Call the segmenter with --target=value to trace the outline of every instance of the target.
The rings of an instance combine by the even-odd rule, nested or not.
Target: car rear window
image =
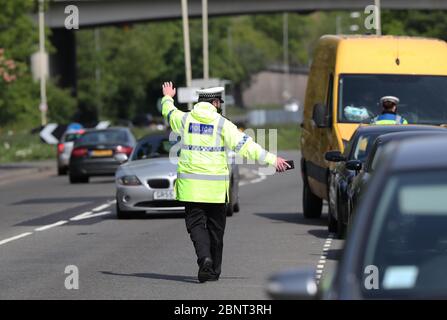
[[[66,134],[64,140],[64,142],[70,142],[75,141],[81,137],[83,135],[80,133],[69,133],[71,134]]]
[[[77,141],[77,145],[108,144],[123,144],[129,142],[128,134],[124,131],[120,130],[108,130],[106,131],[95,131],[86,133]]]

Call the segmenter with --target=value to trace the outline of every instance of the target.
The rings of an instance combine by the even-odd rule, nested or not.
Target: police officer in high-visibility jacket
[[[380,103],[383,109],[382,114],[376,117],[372,120],[372,124],[383,125],[406,124],[409,122],[397,113],[397,107],[399,103],[399,98],[392,96],[385,96],[380,99]]]
[[[229,199],[229,171],[226,149],[232,150],[245,157],[263,162],[275,166],[277,171],[281,172],[286,170],[289,166],[285,160],[265,150],[248,136],[242,132],[230,121],[220,115],[221,111],[222,95],[224,88],[212,88],[198,91],[199,97],[199,103],[195,104],[191,112],[182,112],[175,107],[173,98],[177,92],[171,81],[163,83],[162,114],[168,121],[173,131],[182,136],[182,145],[178,161],[177,178],[175,185],[176,196],[177,200],[184,202],[186,226],[188,232],[194,245],[197,256],[197,262],[199,266],[198,279],[201,282],[218,280],[221,273],[221,269],[224,231],[226,222],[226,204]]]

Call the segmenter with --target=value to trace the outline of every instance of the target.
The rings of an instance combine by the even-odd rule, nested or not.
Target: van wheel
[[[303,187],[303,214],[305,218],[318,218],[321,216],[322,210],[322,199],[313,194],[307,182],[305,180]]]

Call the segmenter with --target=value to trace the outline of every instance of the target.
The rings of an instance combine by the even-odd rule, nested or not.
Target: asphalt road
[[[240,194],[241,211],[228,219],[224,243],[223,269],[220,281],[201,284],[197,281],[196,257],[181,215],[160,215],[134,220],[119,220],[115,219],[113,178],[93,178],[89,184],[69,185],[67,177],[58,177],[55,170],[42,174],[0,185],[0,299],[265,299],[266,278],[274,272],[295,267],[317,267],[317,277],[332,273],[342,245],[342,241],[332,240],[327,231],[325,214],[319,220],[305,220],[302,215],[301,200],[302,186],[298,169],[266,177],[256,175],[253,167],[244,167],[245,176],[241,183]],[[66,267],[75,265],[79,272],[79,288],[70,290],[65,289]],[[281,153],[299,164],[299,153]]]

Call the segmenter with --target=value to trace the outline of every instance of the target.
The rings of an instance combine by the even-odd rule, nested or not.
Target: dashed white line
[[[35,231],[42,231],[47,230],[51,228],[59,226],[67,223],[69,221],[63,220],[61,221],[59,221],[53,224],[43,226],[35,229]]]
[[[112,200],[89,211],[85,212],[68,220],[75,221],[95,217],[111,214],[111,211],[106,211],[100,212],[104,209],[108,207],[116,202],[116,200]],[[62,220],[55,223],[49,225],[45,225],[35,229],[33,230],[37,232],[43,231],[59,226],[63,225],[70,222],[66,220]],[[3,245],[12,241],[20,239],[33,234],[33,232],[26,232],[16,236],[2,240],[0,241],[0,245]]]
[[[26,232],[10,238],[2,240],[1,242],[0,240],[0,245],[2,245],[15,240],[28,236],[32,234],[32,232]]]
[[[327,261],[327,255],[330,248],[332,244],[333,236],[333,234],[329,234],[323,246],[323,254],[321,255],[317,265],[316,273],[315,275],[316,283],[319,284],[321,278],[324,270],[325,265]]]

